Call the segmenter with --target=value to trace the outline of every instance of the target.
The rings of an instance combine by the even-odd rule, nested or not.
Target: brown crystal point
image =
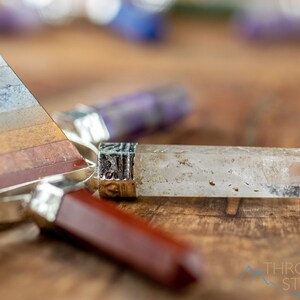
[[[7,64],[0,55],[0,189],[10,187],[15,185],[37,180],[44,177],[68,172],[83,168],[86,164],[82,157],[75,147],[67,138],[61,130],[30,92]]]
[[[94,248],[147,275],[156,281],[168,286],[175,288],[181,288],[199,279],[202,274],[202,260],[198,253],[193,249],[181,242],[177,241],[168,235],[156,229],[152,228],[143,221],[124,212],[112,204],[102,199],[98,199],[93,197],[85,190],[67,193],[63,199],[55,221],[56,226],[81,241],[90,245]]]

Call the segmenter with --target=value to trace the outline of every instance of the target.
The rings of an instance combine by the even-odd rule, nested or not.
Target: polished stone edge
[[[60,162],[50,165],[48,165],[32,169],[27,169],[3,175],[0,176],[0,190],[5,189],[22,184],[34,182],[46,177],[61,174],[67,173],[75,171],[78,172],[82,169],[86,167],[85,161],[81,159],[71,160],[67,162]]]
[[[63,140],[61,141],[55,142],[25,149],[0,155],[0,177],[3,175],[13,174],[17,177],[16,173],[27,170],[32,170],[36,168],[40,168],[54,165],[59,163],[66,164],[69,162],[79,161],[82,160],[84,165],[85,162],[82,157],[78,152],[74,145],[68,140]],[[77,169],[77,165],[74,165],[74,169]]]
[[[50,122],[46,123],[23,128],[5,132],[0,134],[0,143],[1,147],[0,150],[0,154],[3,154],[17,151],[42,145],[64,140],[67,138],[54,122]]]
[[[31,127],[36,125],[40,125],[52,122],[52,120],[46,111],[40,106],[35,105],[37,106],[33,106],[19,109],[5,112],[6,113],[0,113],[0,134],[4,132],[21,129],[27,127]]]
[[[39,105],[38,101],[34,97],[22,82],[19,84],[15,84],[17,80],[17,76],[12,79],[12,81],[8,81],[4,83],[1,77],[6,75],[0,70],[0,100],[1,98],[0,107],[0,113],[6,112],[10,111]],[[1,89],[1,86],[5,85]],[[2,84],[1,83],[2,80]]]
[[[5,66],[7,66],[7,63],[6,62],[0,54],[0,67]]]

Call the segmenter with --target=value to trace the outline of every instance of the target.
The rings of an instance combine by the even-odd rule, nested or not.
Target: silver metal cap
[[[107,141],[110,137],[108,130],[104,121],[100,115],[91,107],[84,105],[78,105],[75,109],[65,112],[61,113],[57,113],[53,115],[54,120],[59,124],[62,129],[76,133],[84,142],[89,143],[96,145],[102,141]]]
[[[80,189],[84,187],[84,182],[77,182],[68,179],[63,176],[57,176],[56,181],[50,182],[45,180],[38,184],[32,195],[29,209],[29,213],[40,227],[49,227],[49,224],[53,223],[56,219],[61,203],[63,198],[66,193]]]
[[[28,219],[28,207],[30,199],[30,194],[25,194],[27,195],[19,195],[3,197],[0,197],[0,225],[16,223],[24,221]]]
[[[136,190],[134,176],[134,161],[137,143],[101,143],[99,147],[98,158],[98,169],[99,191],[100,195],[106,197],[136,197]]]

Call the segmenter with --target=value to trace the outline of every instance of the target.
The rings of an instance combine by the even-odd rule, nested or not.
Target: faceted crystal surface
[[[299,197],[300,173],[300,149],[265,148],[247,147],[189,146],[159,145],[137,145],[135,161],[135,177],[138,196],[153,196],[230,197]]]
[[[0,55],[0,189],[10,188],[15,185],[34,181],[44,177],[68,172],[76,170],[86,166],[86,163],[80,154],[74,146],[66,137],[60,129],[30,92]]]
[[[66,194],[63,199],[54,223],[59,228],[82,243],[91,245],[96,250],[120,261],[155,280],[165,285],[178,288],[183,287],[201,278],[203,274],[203,265],[201,256],[194,249],[187,245],[170,237],[162,232],[149,226],[143,221],[122,211],[112,204],[105,200],[92,197],[88,191],[84,190],[70,192]]]

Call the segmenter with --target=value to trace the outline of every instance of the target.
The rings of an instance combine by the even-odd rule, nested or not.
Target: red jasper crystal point
[[[102,199],[93,198],[86,190],[81,190],[66,194],[63,199],[54,224],[73,236],[116,259],[149,276],[156,281],[172,287],[180,288],[197,280],[202,273],[202,262],[197,252],[183,243],[175,240],[158,230],[152,228],[140,219],[131,216],[121,210],[112,204]]]

